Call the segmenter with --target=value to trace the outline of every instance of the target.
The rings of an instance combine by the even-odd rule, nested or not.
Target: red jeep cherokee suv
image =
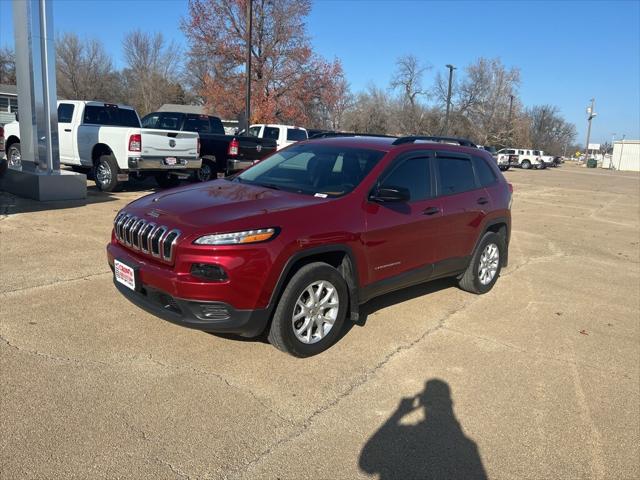
[[[489,153],[466,140],[435,137],[405,137],[397,138],[355,136],[303,141],[276,153],[237,176],[155,193],[134,201],[117,214],[107,252],[117,289],[136,305],[167,320],[200,330],[258,336],[267,329],[271,344],[295,356],[310,356],[325,350],[337,340],[346,317],[357,321],[360,305],[381,294],[440,277],[456,276],[462,289],[478,294],[490,291],[507,262],[510,227],[511,189]]]

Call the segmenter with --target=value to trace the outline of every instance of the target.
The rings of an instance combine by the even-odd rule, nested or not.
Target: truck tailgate
[[[259,160],[269,155],[277,150],[277,144],[275,140],[271,139],[264,139],[252,136],[238,136],[237,138],[239,142],[239,158],[247,160]]]
[[[173,131],[152,129],[141,129],[142,139],[142,155],[153,157],[167,157],[171,156],[180,157],[197,157],[197,150],[198,134],[194,132]]]

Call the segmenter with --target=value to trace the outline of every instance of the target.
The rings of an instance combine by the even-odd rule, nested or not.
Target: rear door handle
[[[480,197],[477,201],[477,203],[481,205],[485,205],[485,204],[489,203],[488,199],[484,197]]]
[[[432,215],[436,214],[440,212],[440,209],[437,207],[429,207],[422,211],[423,215]]]
[[[71,129],[64,129],[65,132],[71,132]]]

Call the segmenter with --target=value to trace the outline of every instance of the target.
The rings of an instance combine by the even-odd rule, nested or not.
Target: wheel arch
[[[505,254],[502,258],[502,267],[508,267],[508,247],[510,239],[510,223],[506,217],[497,217],[489,220],[485,223],[478,238],[477,238],[472,251],[472,258],[479,244],[486,233],[491,232],[495,233],[503,237],[505,242],[506,250]]]
[[[95,164],[99,159],[102,155],[113,155],[113,152],[109,146],[103,143],[99,143],[94,145],[92,149],[91,156],[92,163]]]
[[[349,314],[352,321],[359,321],[359,307],[360,289],[357,264],[352,249],[343,243],[310,248],[296,253],[288,260],[280,275],[272,294],[267,308],[270,319],[286,286],[295,273],[304,266],[316,262],[327,263],[338,270],[345,280],[349,293]]]

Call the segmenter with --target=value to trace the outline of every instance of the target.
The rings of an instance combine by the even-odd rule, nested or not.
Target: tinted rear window
[[[475,170],[479,181],[482,186],[488,186],[496,182],[497,178],[493,170],[487,163],[483,158],[477,157],[472,157]]]
[[[440,157],[436,158],[438,170],[438,174],[440,190],[440,194],[447,195],[468,191],[476,188],[475,179],[473,168],[470,160],[459,158],[452,158]]]
[[[74,104],[69,104],[61,103],[58,107],[58,123],[71,123],[73,115],[74,108]]]
[[[278,140],[279,136],[279,128],[275,127],[265,127],[264,131],[263,138]]]
[[[302,141],[307,139],[307,134],[305,130],[299,129],[293,129],[289,128],[288,130],[287,128],[287,140],[290,141]]]
[[[84,112],[83,123],[87,124],[91,124],[111,126],[134,127],[140,128],[140,122],[135,111],[131,109],[120,108],[116,106],[101,106],[87,105]]]

